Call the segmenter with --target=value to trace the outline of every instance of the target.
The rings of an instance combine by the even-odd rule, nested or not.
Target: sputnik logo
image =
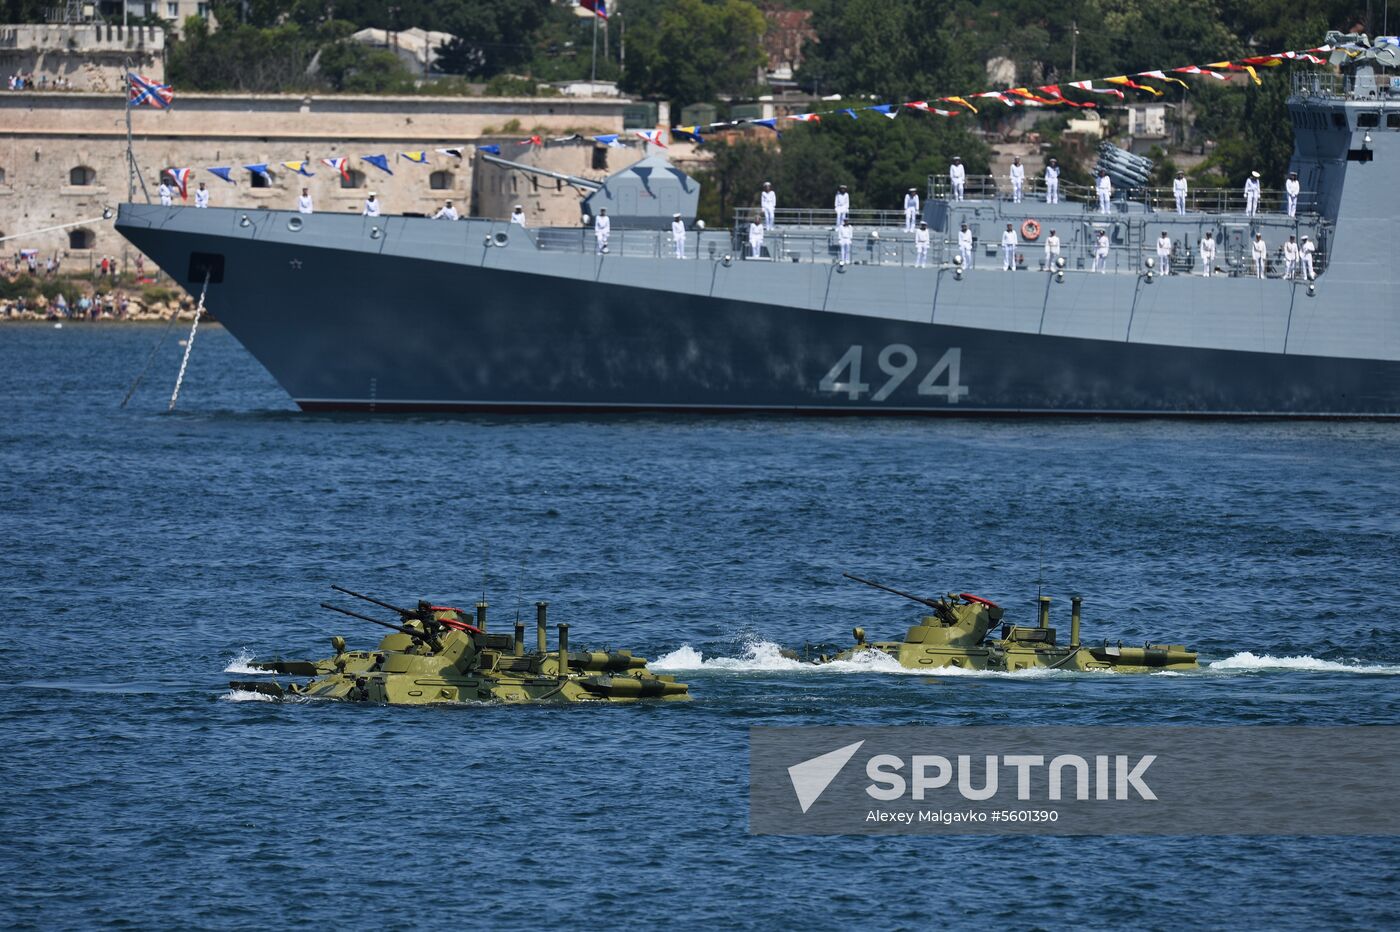
[[[802,812],[806,813],[819,798],[863,744],[862,740],[789,767],[788,772]]]

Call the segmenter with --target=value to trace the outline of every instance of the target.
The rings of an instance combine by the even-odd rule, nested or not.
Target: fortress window
[[[433,190],[448,190],[452,189],[454,182],[454,178],[451,172],[445,171],[435,171],[430,176],[430,188]]]
[[[608,148],[604,146],[595,146],[592,151],[592,157],[591,166],[593,170],[606,170],[608,166]]]
[[[6,180],[6,176],[4,168],[0,166],[0,184],[4,184]]]
[[[365,186],[365,174],[357,170],[351,169],[341,178],[340,185],[343,188],[360,188]]]
[[[83,250],[95,248],[95,235],[93,231],[82,228],[70,230],[68,234],[70,249],[79,249]]]
[[[95,184],[96,180],[96,174],[95,170],[87,166],[79,166],[74,167],[70,170],[69,183],[73,186],[89,186]]]
[[[1357,126],[1360,128],[1373,128],[1379,126],[1379,112],[1360,112],[1357,117]]]
[[[264,189],[272,187],[272,178],[270,172],[266,174],[256,173],[251,173],[251,187]]]

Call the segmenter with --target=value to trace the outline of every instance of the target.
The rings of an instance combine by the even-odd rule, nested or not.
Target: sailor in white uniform
[[[1108,236],[1104,230],[1097,230],[1094,255],[1093,271],[1106,275],[1106,266],[1110,248]]]
[[[1258,171],[1253,171],[1245,183],[1243,191],[1245,199],[1245,214],[1252,217],[1257,213],[1260,194],[1260,175]]]
[[[1017,237],[1012,224],[1008,223],[1001,237],[1001,244],[1005,271],[1014,271],[1016,249],[1018,244]]]
[[[770,230],[774,228],[776,204],[776,193],[769,182],[764,182],[760,198],[760,204],[763,216],[763,222],[765,229]]]
[[[849,210],[850,201],[849,194],[845,185],[840,185],[834,198],[835,222],[838,230],[843,226]]]
[[[161,206],[172,206],[173,194],[171,187],[163,180],[159,187],[159,199]]]
[[[1171,273],[1171,257],[1173,245],[1170,236],[1164,230],[1159,237],[1156,246],[1158,265],[1162,275],[1166,275]]]
[[[444,205],[434,215],[434,219],[450,220],[454,221],[459,219],[459,214],[453,205],[451,200],[447,200]]]
[[[1267,246],[1262,237],[1262,233],[1256,232],[1251,247],[1251,255],[1256,276],[1261,279],[1266,278]]]
[[[1287,197],[1287,213],[1290,218],[1296,217],[1297,204],[1300,191],[1300,184],[1296,172],[1290,172],[1288,178],[1285,183],[1285,190]]]
[[[1311,282],[1316,278],[1314,266],[1314,255],[1316,248],[1314,244],[1307,235],[1301,237],[1300,252],[1303,272],[1305,280]]]
[[[380,217],[381,205],[377,198],[377,193],[372,191],[368,193],[362,213],[363,216],[372,217]]]
[[[1096,185],[1098,200],[1099,212],[1106,214],[1110,212],[1110,205],[1113,189],[1111,181],[1106,171],[1100,170]]]
[[[514,205],[512,214],[510,218],[510,223],[526,228],[526,218],[521,204]]]
[[[962,264],[965,269],[971,269],[973,261],[973,235],[965,221],[960,227],[958,238],[959,255],[962,260]]]
[[[1188,182],[1184,172],[1179,171],[1176,176],[1172,184],[1177,214],[1182,215],[1186,214],[1186,202],[1188,191]]]
[[[209,192],[203,182],[200,182],[195,195],[195,207],[203,209],[209,207]]]
[[[850,262],[851,247],[853,238],[853,229],[848,218],[846,218],[838,230],[838,241],[840,253],[840,263],[843,265]]]
[[[966,176],[966,171],[959,156],[954,156],[949,169],[949,179],[954,201],[963,201]]]
[[[1021,203],[1025,178],[1025,168],[1019,156],[1013,158],[1009,171],[1009,178],[1012,190],[1012,203]]]
[[[904,210],[905,232],[911,232],[915,230],[920,206],[920,199],[915,188],[911,186],[905,196],[903,204]]]
[[[302,214],[312,214],[314,210],[312,197],[309,194],[309,189],[304,186],[298,199],[298,212]]]
[[[1044,245],[1045,249],[1045,262],[1047,271],[1056,272],[1057,264],[1056,260],[1061,256],[1061,241],[1057,234],[1057,230],[1051,229]]]
[[[915,241],[916,253],[915,268],[926,268],[930,246],[930,236],[926,222],[921,221],[915,233]]]
[[[761,257],[764,238],[764,228],[756,217],[750,224],[748,232],[748,238],[750,249],[750,257],[756,259]]]
[[[674,213],[671,225],[671,233],[673,241],[676,259],[685,259],[685,247],[686,235],[685,226],[681,218],[681,213]]]
[[[594,224],[595,239],[597,244],[597,253],[602,254],[608,252],[611,224],[606,212],[606,208],[600,208],[598,215],[595,219]]]
[[[1216,254],[1216,243],[1211,232],[1207,231],[1200,243],[1200,252],[1202,264],[1202,273],[1204,277],[1211,277],[1213,273]]]
[[[1290,235],[1282,250],[1285,268],[1284,278],[1291,281],[1295,278],[1300,254],[1295,235]]]
[[[1047,204],[1059,203],[1058,190],[1060,170],[1056,159],[1051,158],[1045,168],[1044,173],[1044,180]]]

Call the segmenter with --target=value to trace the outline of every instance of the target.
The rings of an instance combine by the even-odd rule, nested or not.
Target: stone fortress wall
[[[163,80],[166,33],[161,27],[94,24],[20,24],[0,26],[0,77],[15,74],[32,75],[35,81],[51,88],[61,81],[74,90],[120,92],[127,61],[139,73],[156,80]]]
[[[644,156],[643,146],[608,150],[600,157],[589,139],[550,143],[557,138],[622,132],[625,100],[614,98],[500,98],[183,94],[177,88],[174,108],[164,111],[145,106],[132,111],[134,151],[153,200],[163,167],[192,167],[190,207],[198,180],[207,183],[213,206],[294,209],[301,186],[309,186],[318,211],[360,211],[368,189],[376,191],[386,213],[432,213],[448,198],[464,213],[473,207],[474,163],[470,150],[461,161],[432,151],[436,147],[500,144],[503,157],[598,180]],[[110,93],[0,92],[0,237],[99,216],[127,199],[126,141],[124,96],[119,89]],[[524,204],[531,225],[579,223],[578,192],[570,186],[489,166],[489,183],[479,185],[475,214],[504,217],[514,202]],[[109,222],[97,221],[72,231],[55,231],[0,243],[0,253],[10,257],[22,248],[38,248],[42,256],[65,255],[65,268],[83,267],[103,255],[121,256],[130,250]],[[272,185],[255,189],[243,164],[272,163]],[[351,188],[319,159],[350,156]],[[301,159],[312,161],[316,178],[304,178],[276,164]],[[392,177],[360,160],[360,155],[389,154]],[[394,159],[398,151],[428,149],[428,165]],[[232,165],[237,186],[223,182],[204,168]],[[545,146],[522,146],[517,141],[538,133]]]

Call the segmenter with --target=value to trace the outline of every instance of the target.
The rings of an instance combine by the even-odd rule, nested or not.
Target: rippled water
[[[1355,724],[1396,723],[1400,707],[1399,427],[1379,424],[1054,421],[975,422],[661,418],[463,419],[305,416],[221,329],[201,330],[177,414],[164,413],[181,352],[173,335],[127,410],[117,404],[161,332],[153,326],[0,327],[0,635],[4,923],[16,925],[261,926],[316,923],[429,927],[636,924],[912,928],[980,922],[1001,927],[1378,926],[1400,922],[1400,854],[1394,840],[1255,838],[818,838],[747,835],[747,728],[783,724]],[[400,709],[230,700],[225,670],[254,654],[325,655],[331,633],[368,646],[377,633],[315,608],[335,582],[393,599],[476,600],[483,580],[498,629],[542,597],[581,645],[631,646],[690,681],[696,702],[662,707]],[[1186,641],[1213,664],[1188,675],[915,676],[861,666],[813,672],[782,660],[775,647],[848,640],[852,625],[892,638],[917,614],[904,601],[840,579],[846,569],[926,593],[974,590],[1029,619],[1038,576],[1058,603],[1075,590],[1086,595],[1085,638]]]

